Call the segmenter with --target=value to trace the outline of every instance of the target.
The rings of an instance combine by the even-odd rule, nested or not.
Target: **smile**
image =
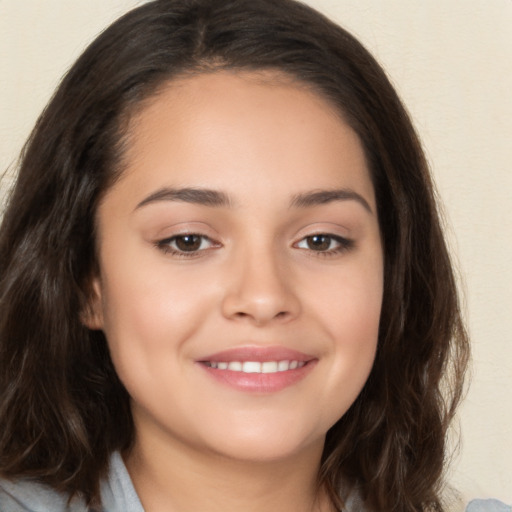
[[[208,367],[221,370],[226,370],[245,373],[261,373],[268,374],[288,371],[303,367],[306,363],[303,361],[291,360],[282,360],[280,361],[266,361],[262,362],[256,361],[237,361],[225,362],[221,361],[217,362],[209,361],[205,363]]]
[[[250,346],[240,346],[210,354],[195,361],[210,378],[222,385],[238,391],[261,394],[275,393],[298,384],[312,372],[318,362],[318,357],[282,346]]]

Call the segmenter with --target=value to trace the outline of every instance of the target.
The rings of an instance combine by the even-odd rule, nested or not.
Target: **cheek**
[[[375,345],[381,313],[383,290],[383,263],[379,251],[370,251],[367,258],[354,258],[338,271],[316,276],[314,283],[316,290],[309,293],[311,303],[310,308],[323,318],[322,323],[329,331],[331,338],[350,348],[363,350],[366,345]]]
[[[102,297],[103,329],[108,340],[113,359],[120,374],[123,368],[138,366],[137,371],[151,372],[151,364],[170,348],[178,352],[188,339],[193,338],[213,300],[211,291],[184,272],[172,272],[164,265],[158,268],[151,262],[139,262],[138,266],[123,262],[121,258],[111,258],[117,265],[109,267],[104,265],[104,279],[102,283]]]
[[[329,331],[329,335],[333,342],[333,351],[335,355],[335,373],[344,380],[351,381],[355,387],[362,388],[371,370],[373,363],[377,346],[381,306],[381,296],[378,292],[369,294],[363,293],[359,290],[345,290],[346,292],[337,302],[333,301],[325,313],[330,319],[326,321]]]
[[[310,310],[315,312],[318,325],[322,326],[331,345],[327,348],[333,357],[325,359],[323,399],[327,405],[323,410],[323,420],[328,427],[335,423],[349,408],[356,399],[364,386],[373,366],[377,346],[383,290],[382,263],[379,258],[373,258],[371,264],[349,266],[334,279],[319,279],[315,282],[323,287],[324,294],[311,294]]]

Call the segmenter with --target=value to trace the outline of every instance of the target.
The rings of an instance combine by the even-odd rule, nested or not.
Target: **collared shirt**
[[[108,478],[101,482],[100,492],[102,507],[99,511],[86,506],[83,500],[75,498],[68,505],[68,497],[42,484],[28,480],[9,481],[0,479],[0,512],[144,512],[143,508],[122,458],[116,451],[111,457]],[[466,512],[512,512],[512,508],[497,500],[473,500],[467,507]],[[362,512],[363,508],[356,493],[352,493],[346,504],[347,512]]]

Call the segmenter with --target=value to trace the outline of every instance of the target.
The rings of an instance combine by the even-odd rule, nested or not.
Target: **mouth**
[[[232,362],[222,361],[217,362],[211,361],[206,361],[202,363],[211,368],[215,369],[246,373],[258,373],[269,374],[288,371],[303,367],[308,362],[295,360],[283,360],[279,361],[266,361],[262,362],[256,361],[230,361]]]
[[[197,361],[207,374],[215,380],[236,390],[245,392],[268,393],[277,392],[298,383],[307,376],[318,362],[317,358],[304,353],[282,347],[250,347],[239,347],[216,353]]]

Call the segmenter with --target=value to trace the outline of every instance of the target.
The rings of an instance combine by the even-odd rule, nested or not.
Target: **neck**
[[[178,442],[159,443],[155,438],[148,440],[138,438],[134,447],[125,457],[126,464],[137,492],[146,512],[191,512],[199,510],[203,512],[261,512],[271,510],[283,512],[327,512],[332,510],[327,498],[318,488],[317,479],[323,445],[323,441],[305,448],[301,452],[279,460],[251,461],[234,459],[215,453],[205,453]]]

